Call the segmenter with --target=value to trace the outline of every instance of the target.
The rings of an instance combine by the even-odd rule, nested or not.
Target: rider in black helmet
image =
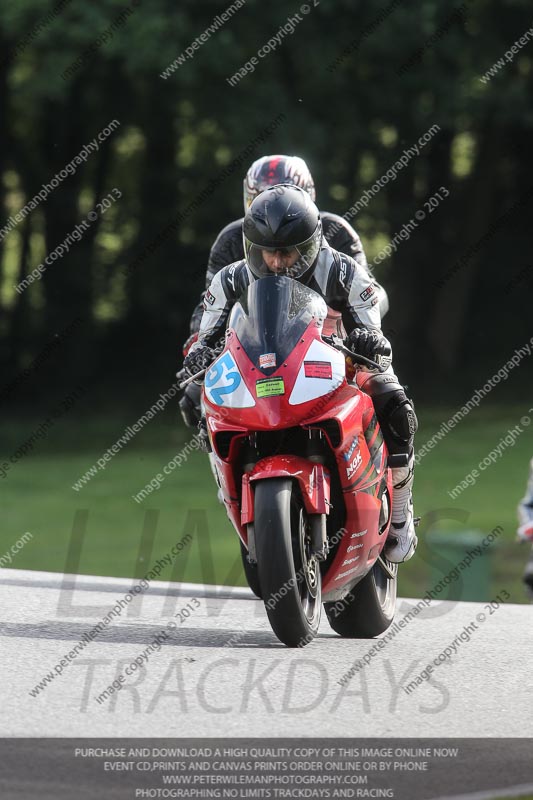
[[[263,156],[251,164],[243,182],[244,210],[245,214],[253,200],[268,187],[283,184],[289,184],[298,186],[308,193],[312,201],[316,201],[316,195],[314,181],[306,163],[301,157],[282,155]],[[217,272],[225,266],[244,257],[242,234],[243,217],[228,224],[219,234],[210,252],[206,275],[206,291]],[[349,223],[342,217],[333,213],[322,211],[321,216],[324,236],[333,248],[352,257],[367,271],[367,263],[362,244],[358,235]],[[192,316],[190,326],[191,334],[197,334],[203,310],[203,301],[205,291]],[[374,281],[382,318],[389,308],[387,294],[383,288]]]
[[[310,276],[317,259],[322,241],[322,225],[318,209],[309,195],[304,192],[286,192],[287,186],[282,185],[267,190],[263,201],[252,205],[243,222],[243,239],[245,260],[256,278],[265,277],[272,273],[283,274],[305,282],[306,276]]]
[[[383,373],[368,371],[358,380],[359,386],[372,397],[375,409],[390,455],[396,457],[397,466],[392,468],[394,491],[391,527],[385,554],[393,562],[408,560],[414,553],[418,541],[415,534],[411,492],[413,480],[414,454],[414,438],[417,422],[413,407],[391,368],[392,354],[389,342],[381,333],[378,301],[372,279],[354,259],[331,248],[322,235],[321,215],[307,192],[297,187],[284,185],[269,188],[253,201],[244,219],[243,234],[245,258],[223,268],[214,278],[206,294],[198,341],[189,352],[177,377],[182,380],[195,375],[210,364],[223,345],[225,331],[231,308],[252,281],[273,274],[284,274],[304,283],[323,297],[328,306],[341,313],[347,336],[347,345],[352,351],[375,361],[387,370]]]
[[[302,188],[314,203],[316,197],[314,181],[306,162],[298,156],[273,155],[260,158],[252,163],[243,181],[244,212],[246,213],[252,202],[260,193],[271,186],[282,184],[290,184]],[[184,356],[192,343],[196,338],[204,308],[207,291],[215,275],[225,266],[244,258],[242,231],[243,217],[232,222],[221,231],[211,249],[208,261],[205,284],[206,288],[192,315],[190,326],[191,335],[184,346]],[[353,258],[364,270],[368,271],[366,258],[360,238],[350,224],[342,217],[330,212],[321,211],[321,218],[323,236],[332,248]],[[180,407],[185,423],[190,427],[196,427],[200,419],[199,388],[192,383],[186,389],[180,403]],[[384,288],[374,281],[375,295],[378,299],[381,317],[385,315],[388,309],[388,298]]]

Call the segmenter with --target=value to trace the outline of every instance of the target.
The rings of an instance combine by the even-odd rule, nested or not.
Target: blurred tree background
[[[206,573],[193,553],[187,579],[243,582],[235,536],[217,500],[205,456],[196,454],[142,505],[132,499],[192,437],[180,424],[176,399],[80,491],[73,484],[173,382],[193,309],[202,290],[209,248],[220,229],[243,213],[242,180],[252,160],[268,153],[299,154],[314,174],[319,207],[343,215],[431,128],[437,134],[350,220],[362,238],[370,263],[412,218],[419,225],[373,272],[388,290],[391,307],[383,326],[393,343],[397,371],[415,399],[420,420],[419,447],[531,337],[533,150],[533,41],[527,41],[488,79],[480,79],[533,25],[528,0],[466,0],[453,6],[444,0],[309,0],[308,4],[247,0],[173,71],[167,69],[230,5],[226,1],[116,0],[19,0],[0,4],[0,403],[4,412],[0,432],[8,473],[0,471],[3,500],[2,540],[6,550],[26,530],[36,535],[15,561],[18,568],[65,570],[73,519],[81,507],[90,509],[89,534],[78,571],[111,575],[132,575],[146,509],[161,510],[156,551],[162,554],[184,533],[190,509],[201,509],[216,546],[216,574]],[[513,601],[524,600],[519,582],[524,554],[513,544],[516,504],[524,489],[531,442],[527,433],[454,506],[448,493],[525,413],[533,384],[529,357],[421,463],[415,483],[415,502],[419,515],[461,506],[471,528],[504,527],[507,546],[493,589],[513,588]],[[14,290],[108,195],[114,202],[23,292]],[[38,429],[53,405],[82,386],[74,408],[20,455],[21,446]],[[432,581],[421,554],[402,570],[400,590],[413,596]],[[28,214],[15,216],[94,139],[99,145]],[[279,45],[232,87],[227,81],[284,27]],[[430,213],[427,202],[443,186],[450,194]]]
[[[242,176],[255,157],[276,152],[300,154],[307,160],[314,175],[320,207],[343,215],[382,174],[434,124],[441,130],[351,221],[363,240],[370,261],[442,185],[451,193],[374,272],[388,289],[392,308],[383,325],[393,339],[400,376],[429,401],[453,398],[453,386],[484,381],[531,335],[531,292],[533,276],[530,229],[533,173],[533,42],[527,44],[488,82],[481,77],[532,24],[528,0],[478,0],[461,4],[461,17],[450,22],[454,9],[444,0],[382,2],[378,0],[317,2],[278,47],[232,88],[226,81],[301,8],[275,0],[267,4],[249,0],[166,80],[160,75],[227,7],[225,3],[159,0],[130,6],[110,0],[87,4],[71,1],[25,45],[20,42],[58,5],[44,0],[20,0],[0,8],[0,228],[114,119],[121,123],[88,159],[0,241],[0,342],[2,386],[10,384],[73,320],[80,320],[68,340],[8,400],[20,409],[36,390],[41,398],[71,385],[75,378],[91,376],[96,404],[119,402],[172,381],[191,311],[202,288],[209,247],[220,228],[242,214]],[[123,194],[66,253],[20,295],[14,289],[114,187]],[[68,74],[69,67],[126,11],[121,24]],[[237,158],[237,163],[189,214],[184,211]],[[286,117],[260,144],[249,146],[281,113]],[[463,255],[463,264],[441,289],[437,283]],[[402,72],[401,67],[423,46],[422,58]]]

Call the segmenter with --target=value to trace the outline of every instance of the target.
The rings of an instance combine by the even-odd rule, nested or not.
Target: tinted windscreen
[[[235,306],[230,317],[229,325],[236,333],[249,358],[264,374],[269,375],[288,357],[312,320],[324,320],[327,314],[327,308],[325,302],[317,293],[296,281],[284,276],[270,276],[252,282]],[[275,363],[271,355],[275,354]]]

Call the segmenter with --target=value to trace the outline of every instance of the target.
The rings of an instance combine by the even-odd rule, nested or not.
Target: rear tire
[[[291,479],[274,478],[258,481],[255,485],[255,542],[259,580],[269,621],[276,636],[289,647],[302,647],[314,638],[318,630],[321,612],[321,577],[319,565],[315,557],[310,555],[310,545],[309,526],[298,486]]]
[[[394,619],[397,590],[397,565],[390,562],[382,555],[386,565],[394,572],[394,579],[388,576],[377,561],[370,571],[350,592],[346,599],[332,603],[323,603],[331,628],[345,638],[372,638],[384,632],[390,625]]]
[[[248,551],[245,545],[240,540],[241,555],[243,568],[248,585],[254,594],[258,599],[262,599],[261,587],[260,587],[258,571],[256,563],[250,563],[248,559]]]

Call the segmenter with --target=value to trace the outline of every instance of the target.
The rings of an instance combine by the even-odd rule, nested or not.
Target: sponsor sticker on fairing
[[[355,473],[362,462],[362,455],[358,452],[354,458],[353,462],[347,466],[347,478],[352,477],[354,473]]]
[[[256,394],[258,398],[276,396],[285,394],[284,378],[280,377],[275,378],[267,378],[256,381]]]
[[[351,574],[356,571],[357,571],[358,567],[354,567],[347,571],[341,573],[335,578],[335,582]]]
[[[313,378],[332,379],[332,366],[331,362],[323,361],[304,361],[304,375],[308,378]]]
[[[259,368],[264,369],[271,368],[276,366],[276,353],[266,353],[259,356]]]
[[[360,556],[357,556],[344,560],[341,566],[343,567],[355,562],[356,561],[360,558]]]
[[[345,461],[350,461],[350,460],[355,449],[358,443],[358,436],[355,436],[352,441],[348,449],[344,454],[343,452],[343,457]]]

